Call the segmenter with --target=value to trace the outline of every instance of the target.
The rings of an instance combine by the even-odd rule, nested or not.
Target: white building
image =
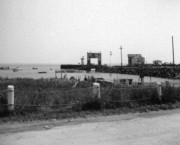
[[[140,55],[142,54],[128,54],[128,65],[132,66],[133,65],[140,64],[144,64],[145,62],[145,58]]]
[[[153,63],[155,65],[161,65],[162,63],[162,61],[160,60],[154,60]]]

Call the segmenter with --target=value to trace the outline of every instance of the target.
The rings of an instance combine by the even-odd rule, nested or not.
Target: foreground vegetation
[[[4,122],[8,120],[17,121],[26,121],[44,119],[50,119],[54,118],[56,119],[78,117],[84,117],[88,115],[97,114],[105,115],[112,114],[117,114],[131,112],[141,112],[150,110],[169,109],[180,108],[180,88],[174,88],[169,86],[162,88],[162,100],[158,99],[156,87],[133,86],[126,86],[114,85],[103,82],[101,82],[101,98],[93,97],[92,84],[93,86],[94,79],[91,81],[84,81],[80,82],[74,87],[75,82],[74,80],[48,79],[37,79],[39,80],[21,78],[11,79],[5,78],[7,79],[0,78],[0,122]],[[14,112],[8,112],[7,105],[7,94],[6,90],[8,85],[14,85],[15,89],[15,108]]]

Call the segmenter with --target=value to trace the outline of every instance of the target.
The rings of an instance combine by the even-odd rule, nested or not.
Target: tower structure
[[[84,65],[84,55],[81,59],[81,65]]]

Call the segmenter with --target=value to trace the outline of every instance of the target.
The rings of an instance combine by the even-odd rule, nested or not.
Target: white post
[[[13,85],[9,85],[7,89],[9,90],[7,90],[8,102],[8,109],[9,111],[13,111],[14,109],[14,86]]]
[[[93,83],[93,98],[99,98],[100,100],[100,84],[98,83]]]
[[[161,84],[160,82],[157,82],[157,90],[158,98],[161,102],[162,97],[162,93]]]

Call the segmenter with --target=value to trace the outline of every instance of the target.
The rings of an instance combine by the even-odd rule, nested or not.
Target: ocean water
[[[0,77],[5,78],[32,78],[36,79],[43,78],[55,78],[55,71],[56,69],[60,69],[60,64],[0,64],[2,66],[9,66],[10,68],[10,70],[0,70]],[[110,73],[97,73],[99,72],[91,73],[84,72],[82,73],[67,73],[67,77],[69,78],[72,76],[76,78],[81,78],[82,81],[86,75],[86,77],[91,76],[93,76],[97,78],[101,78],[101,77],[107,80],[112,81],[115,79],[123,79],[127,78],[129,79],[133,79],[133,82],[138,82],[139,80],[139,76],[135,75],[131,75]],[[176,83],[180,83],[180,81],[178,80],[165,79],[159,78],[149,77],[145,77],[144,80],[146,82],[163,82],[168,81]],[[22,68],[22,70],[14,73],[12,69],[16,67],[18,67]],[[57,77],[60,78],[61,76],[61,74],[60,73],[56,73]],[[48,73],[37,73],[41,71],[45,71]],[[33,69],[33,67],[39,68],[37,69]],[[63,77],[66,74],[62,74]]]
[[[0,77],[6,78],[4,77],[11,78],[32,78],[36,79],[41,78],[50,78],[55,77],[55,71],[56,69],[60,69],[60,65],[43,64],[0,64],[3,66],[9,66],[10,68],[10,70],[0,70]],[[12,68],[17,68],[15,67],[20,67],[22,70],[21,71],[13,72]],[[47,73],[42,74],[38,73],[40,71],[46,71]],[[37,69],[31,69],[34,67],[39,68]]]

